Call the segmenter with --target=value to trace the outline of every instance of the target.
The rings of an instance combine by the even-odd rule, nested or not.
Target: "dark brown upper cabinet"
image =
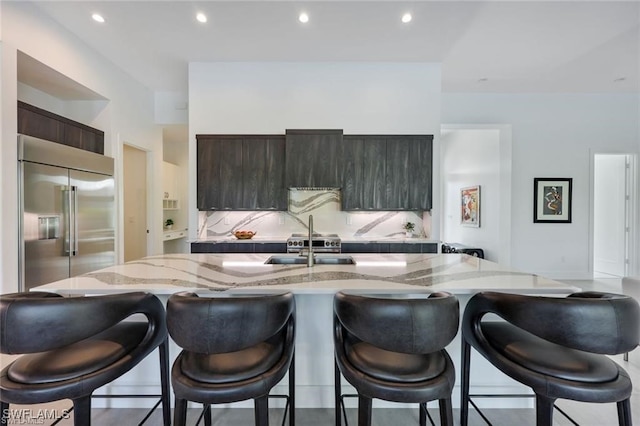
[[[344,158],[343,147],[343,130],[313,130],[305,129],[286,130],[286,177],[285,181],[287,187],[313,187],[318,188],[322,187],[339,188],[343,186],[343,162]]]
[[[344,135],[344,183],[341,194],[343,210],[384,210],[386,206],[386,138],[382,136],[360,136]]]
[[[100,154],[104,154],[104,132],[34,106],[18,101],[18,133],[27,135],[51,141]]]
[[[197,206],[199,210],[287,210],[288,206],[287,190],[284,184],[285,160],[285,139],[283,135],[197,135]]]
[[[432,201],[432,135],[344,135],[344,183],[342,193],[342,210],[430,210]]]

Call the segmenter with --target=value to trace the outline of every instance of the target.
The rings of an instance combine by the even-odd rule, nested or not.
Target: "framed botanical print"
[[[478,227],[480,226],[480,185],[469,187],[461,188],[461,223],[463,226]]]
[[[571,223],[572,215],[572,178],[534,178],[534,223]]]

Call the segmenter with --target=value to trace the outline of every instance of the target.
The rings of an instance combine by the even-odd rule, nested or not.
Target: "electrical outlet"
[[[227,216],[229,215],[225,216],[224,217],[224,223],[225,225],[229,225],[230,223],[230,218]]]
[[[284,214],[279,214],[279,225],[284,225],[285,223],[285,218]]]
[[[346,217],[346,223],[347,225],[351,225],[352,223],[351,215],[349,214],[347,214]]]

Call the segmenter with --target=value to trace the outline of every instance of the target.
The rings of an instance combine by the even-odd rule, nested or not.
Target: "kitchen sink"
[[[354,264],[356,263],[351,256],[341,255],[318,255],[314,257],[314,263],[320,265],[331,264],[329,265],[346,264]],[[268,258],[265,264],[296,264],[307,265],[307,257],[297,255],[293,256],[289,255],[276,255]]]

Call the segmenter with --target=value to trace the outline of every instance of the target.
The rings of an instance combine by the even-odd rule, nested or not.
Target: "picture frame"
[[[461,223],[463,226],[474,227],[480,227],[480,214],[481,208],[480,185],[462,188],[460,191],[461,211]]]
[[[534,223],[571,223],[572,219],[572,178],[534,178]]]

